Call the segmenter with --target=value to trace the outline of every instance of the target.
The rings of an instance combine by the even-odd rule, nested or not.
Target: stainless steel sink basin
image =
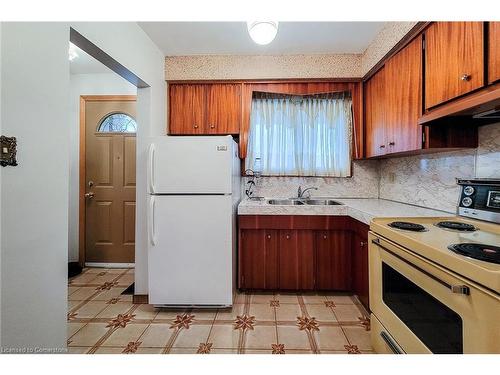
[[[294,199],[272,199],[268,201],[269,204],[274,205],[302,205],[304,204],[303,201]]]
[[[272,199],[268,201],[268,204],[275,205],[342,205],[342,203],[336,201],[331,199]]]
[[[308,205],[341,205],[343,204],[339,202],[334,200],[328,199],[306,199],[308,200],[304,200],[304,203]]]
[[[254,201],[264,201],[267,199],[264,197],[260,197],[254,196],[256,197],[250,197],[249,200]]]

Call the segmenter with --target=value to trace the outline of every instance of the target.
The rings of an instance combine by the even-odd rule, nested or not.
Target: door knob
[[[84,194],[85,198],[92,199],[95,195],[95,193],[93,192],[89,192]]]

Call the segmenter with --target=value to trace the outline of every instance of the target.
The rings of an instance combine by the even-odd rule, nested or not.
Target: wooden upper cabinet
[[[241,117],[241,84],[223,83],[204,84],[169,84],[169,134],[174,135],[183,135],[238,134],[240,129]]]
[[[493,83],[500,80],[500,22],[489,22],[488,52],[488,83]]]
[[[430,108],[482,87],[484,83],[484,45],[483,41],[484,35],[484,22],[435,22],[424,32],[425,36],[425,109]]]
[[[207,130],[209,134],[235,134],[239,133],[241,120],[241,84],[212,84],[207,86],[208,91],[207,102]]]
[[[422,127],[416,123],[421,114],[422,102],[422,39],[420,35],[385,63],[385,105],[383,109],[385,113],[385,142],[386,146],[385,150],[385,154],[416,150],[422,148]]]
[[[385,68],[383,67],[368,80],[364,85],[364,100],[365,128],[365,158],[384,155],[386,150],[385,135],[386,110],[385,109]]]
[[[169,86],[169,134],[177,135],[196,134],[204,134],[204,129],[205,114],[206,92],[205,85],[197,84],[173,84]]]

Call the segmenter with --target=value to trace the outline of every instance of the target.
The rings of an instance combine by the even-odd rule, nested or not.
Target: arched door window
[[[104,117],[100,123],[97,129],[98,133],[136,133],[137,129],[137,124],[135,120],[129,115],[125,113],[111,113]]]

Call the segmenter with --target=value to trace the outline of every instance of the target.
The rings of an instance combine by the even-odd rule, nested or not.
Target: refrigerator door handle
[[[149,211],[150,215],[148,222],[149,236],[150,242],[152,246],[156,246],[155,228],[155,224],[154,220],[155,216],[155,198],[153,195],[150,199],[150,207]]]
[[[154,181],[154,159],[155,149],[154,144],[151,144],[149,150],[149,159],[148,164],[149,162],[149,185],[150,193],[154,193],[155,192]]]

